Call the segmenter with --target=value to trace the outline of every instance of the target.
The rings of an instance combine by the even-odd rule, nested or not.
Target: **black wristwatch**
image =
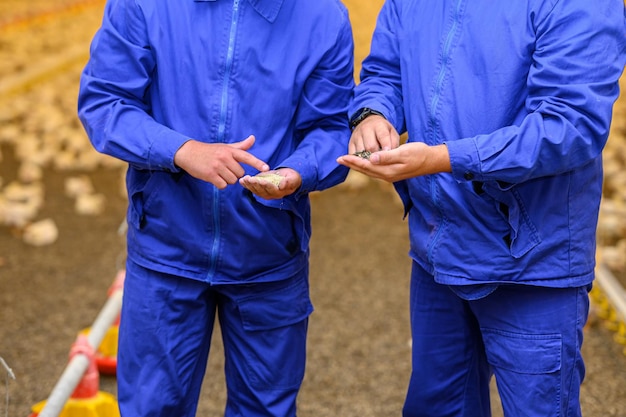
[[[368,117],[372,115],[378,115],[384,118],[385,117],[381,112],[374,110],[370,108],[365,107],[360,109],[350,118],[349,125],[351,130],[354,130],[358,124],[359,124]]]

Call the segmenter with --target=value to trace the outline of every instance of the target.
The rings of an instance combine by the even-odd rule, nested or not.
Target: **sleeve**
[[[612,107],[619,94],[619,80],[625,64],[625,34],[624,5],[621,0],[607,0],[593,3],[585,0],[567,1],[560,0],[536,27],[536,45],[527,80],[529,94],[526,100],[527,114],[519,125],[504,127],[491,133],[447,143],[455,178],[460,182],[470,179],[481,181],[496,180],[513,184],[541,177],[561,174],[585,165],[600,156],[607,140],[612,114]]]
[[[149,90],[156,67],[153,48],[148,39],[145,21],[140,8],[134,0],[108,0],[105,9],[102,24],[92,41],[89,60],[81,76],[78,100],[78,115],[95,149],[101,152],[123,160],[141,169],[179,171],[173,162],[174,155],[178,149],[188,138],[155,121],[150,114]]]
[[[295,151],[279,165],[283,167],[289,167],[299,172],[302,178],[302,186],[294,198],[299,198],[312,191],[320,191],[341,183],[347,177],[348,169],[337,163],[336,159],[347,151],[350,130],[348,124],[347,109],[354,86],[354,64],[353,53],[354,47],[351,27],[346,10],[343,8],[343,19],[334,43],[309,77],[305,83],[296,114],[296,133],[299,143]]]
[[[367,107],[381,112],[400,134],[405,131],[405,125],[401,77],[399,44],[396,29],[400,27],[399,19],[395,0],[387,0],[383,5],[378,17],[371,44],[369,55],[364,59],[360,76],[360,84],[356,87],[354,96],[349,109],[349,115],[355,114],[359,109]]]

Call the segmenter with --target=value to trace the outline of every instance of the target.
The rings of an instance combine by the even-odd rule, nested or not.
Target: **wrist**
[[[433,154],[430,159],[433,166],[433,173],[446,172],[452,172],[451,165],[450,157],[447,145],[445,144],[436,145],[430,148]]]
[[[351,116],[349,124],[351,131],[352,131],[363,121],[368,117],[373,115],[377,115],[382,117],[386,119],[384,115],[380,112],[376,110],[366,107],[361,108]]]

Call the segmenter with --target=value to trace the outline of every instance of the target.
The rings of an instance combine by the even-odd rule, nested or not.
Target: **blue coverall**
[[[335,162],[345,151],[349,137],[347,108],[354,85],[352,32],[346,8],[337,0],[108,0],[103,21],[92,42],[91,55],[81,78],[78,108],[80,118],[96,150],[128,162],[128,259],[120,328],[117,395],[123,416],[194,416],[217,310],[225,343],[227,395],[226,416],[295,416],[295,398],[303,378],[307,319],[312,310],[308,286],[308,247],[311,231],[308,193],[332,187],[344,180],[348,170]],[[176,151],[190,139],[211,143],[234,143],[252,135],[257,139],[250,152],[273,168],[286,167],[296,170],[303,180],[298,192],[278,200],[262,200],[236,183],[221,190],[188,174],[173,164]],[[244,165],[247,175],[258,173]]]
[[[602,151],[608,136],[613,104],[619,94],[618,80],[624,69],[626,30],[623,0],[525,0],[512,2],[484,0],[386,0],[379,15],[369,55],[365,61],[349,114],[357,115],[366,107],[382,113],[399,133],[408,132],[408,141],[447,146],[453,172],[411,178],[395,183],[408,215],[412,260],[411,318],[413,337],[413,370],[404,410],[404,416],[489,416],[489,380],[494,372],[506,416],[580,416],[579,388],[585,373],[580,349],[588,308],[588,290],[594,276],[596,226],[602,190]]]

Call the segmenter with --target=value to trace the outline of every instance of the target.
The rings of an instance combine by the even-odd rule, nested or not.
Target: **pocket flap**
[[[561,355],[562,343],[560,334],[519,334],[490,329],[483,329],[483,336],[489,363],[496,367],[523,374],[545,374],[558,371],[561,367]]]
[[[237,301],[244,327],[248,331],[268,330],[282,327],[302,321],[312,313],[313,307],[310,299],[307,280],[300,277],[272,283],[262,284],[268,289]]]

